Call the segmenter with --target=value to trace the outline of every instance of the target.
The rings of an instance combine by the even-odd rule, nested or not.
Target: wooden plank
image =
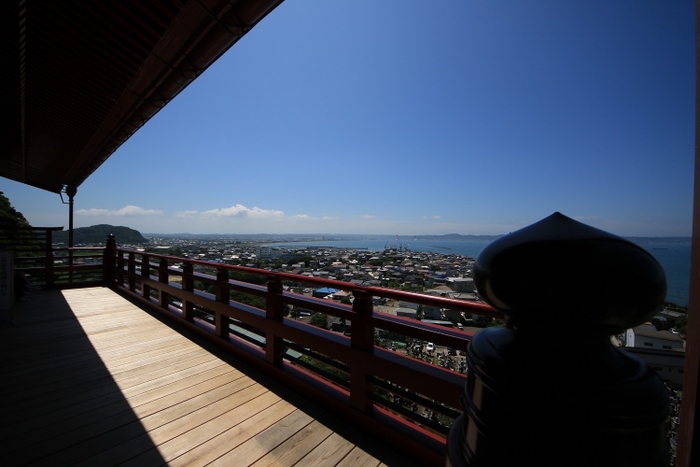
[[[209,465],[213,467],[222,467],[234,465],[250,465],[284,442],[290,437],[311,423],[313,419],[301,410],[295,410],[295,411],[254,437],[233,449],[217,459]]]
[[[336,465],[338,467],[376,467],[379,465],[380,461],[366,451],[356,446],[351,451],[345,458]]]
[[[0,405],[16,405],[19,401],[50,394],[55,394],[59,391],[85,383],[96,382],[101,378],[110,377],[119,382],[135,374],[141,376],[145,370],[151,376],[156,372],[149,372],[147,365],[162,372],[171,364],[171,358],[182,364],[195,360],[199,355],[192,353],[188,354],[183,350],[178,350],[168,355],[162,355],[144,359],[133,358],[126,362],[122,361],[105,371],[105,362],[97,358],[75,365],[61,368],[60,372],[48,372],[36,375],[30,374],[24,378],[17,374],[13,374],[14,383],[1,389]],[[24,391],[17,391],[18,385],[24,386]],[[51,384],[52,376],[56,376]]]
[[[238,378],[243,377],[242,373],[231,370],[211,378],[207,375],[200,380],[190,379],[184,380],[182,384],[167,388],[165,393],[159,389],[139,394],[129,399],[129,405],[114,403],[104,406],[100,411],[101,418],[107,421],[107,430],[116,419],[110,418],[122,415],[129,417],[133,411],[133,407],[146,406],[150,403],[175,393],[175,401],[179,401],[191,394],[195,387],[200,394],[206,392],[207,388],[218,387],[232,380],[234,376]],[[95,420],[92,411],[86,411],[61,421],[60,426],[48,427],[56,429],[56,433],[68,432],[72,433],[65,438],[75,436],[76,431],[81,430],[97,435],[101,432],[99,426],[94,425]],[[34,442],[32,437],[21,436],[13,447],[20,449],[30,445]],[[43,427],[35,425],[32,429],[35,431]],[[118,399],[112,402],[119,402]]]
[[[195,447],[214,439],[222,433],[281,401],[277,395],[257,385],[256,392],[251,391],[251,395],[257,396],[246,400],[241,397],[234,397],[224,400],[225,404],[218,404],[207,411],[209,416],[216,415],[204,423],[200,423],[204,418],[205,413],[198,413],[196,418],[191,416],[191,420],[182,419],[177,421],[178,428],[181,429],[185,427],[189,428],[185,437],[183,429],[178,437],[173,437],[162,443],[159,442],[164,436],[157,432],[151,432],[151,438],[158,448],[165,460],[169,461],[181,456]],[[264,393],[258,394],[264,389]]]
[[[345,458],[355,446],[337,433],[333,433],[296,463],[294,467],[310,467],[335,465]]]
[[[161,444],[179,437],[187,444],[186,451],[196,441],[190,439],[190,430],[220,415],[222,411],[228,411],[255,399],[264,393],[266,389],[259,385],[253,385],[212,404],[203,406],[197,410],[164,424],[159,420],[141,419],[147,432],[137,437],[123,440],[119,430],[104,434],[111,439],[100,440],[104,448],[109,442],[112,446],[89,458],[89,464],[107,467],[129,461],[129,465],[133,463],[132,459],[144,455],[150,460],[149,450],[156,446],[162,457]],[[244,407],[240,412],[246,412]],[[152,422],[154,427],[149,427]]]
[[[332,434],[331,430],[316,420],[314,420],[274,449],[270,451],[256,462],[250,465],[255,467],[272,466],[286,466],[293,465],[310,451],[315,448]]]
[[[152,429],[196,410],[200,407],[216,401],[234,393],[255,385],[255,381],[244,375],[243,377],[230,381],[223,385],[212,388],[208,385],[199,385],[193,388],[181,391],[139,406],[134,407],[134,411],[141,419],[144,424],[148,423],[148,428]]]
[[[29,419],[25,418],[19,423],[13,424],[11,430],[12,434],[7,438],[10,445],[24,447],[31,445],[36,441],[26,434],[32,431],[57,432],[61,430],[65,431],[70,428],[88,424],[94,421],[93,411],[100,410],[101,414],[107,413],[107,407],[120,401],[123,397],[138,396],[154,390],[159,391],[163,388],[168,387],[167,394],[193,385],[197,382],[191,377],[200,374],[199,378],[208,379],[229,372],[238,371],[226,365],[219,365],[209,368],[206,364],[155,380],[124,390],[123,393],[114,392],[79,403],[81,404],[74,405]],[[130,399],[132,404],[143,403],[143,399]]]
[[[239,422],[228,429],[216,437],[193,448],[168,462],[170,467],[193,467],[207,465],[276,423],[296,410],[295,406],[281,399],[280,401],[247,419]]]
[[[246,374],[218,360],[212,360],[179,371],[124,388],[121,392],[126,397],[135,405],[139,405],[142,401],[139,396],[151,398],[150,394],[154,392],[158,393],[161,397],[196,385],[216,377],[228,374],[231,380]]]

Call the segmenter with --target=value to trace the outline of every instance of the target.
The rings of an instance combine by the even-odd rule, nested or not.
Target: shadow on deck
[[[0,415],[4,432],[0,438],[3,465],[279,465],[318,465],[407,466],[413,464],[374,440],[192,334],[177,329],[105,287],[43,291],[16,305],[13,324],[0,321]]]

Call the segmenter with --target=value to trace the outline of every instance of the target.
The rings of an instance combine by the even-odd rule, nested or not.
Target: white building
[[[666,382],[673,388],[678,389],[682,388],[685,360],[684,341],[679,335],[668,332],[657,331],[653,325],[645,324],[627,330],[625,337],[625,350],[644,361]]]
[[[458,292],[463,292],[467,293],[474,292],[476,289],[473,278],[469,277],[461,278],[454,278],[450,277],[452,278],[447,278],[447,284],[451,287],[453,291]]]
[[[256,248],[256,257],[259,259],[270,259],[277,258],[281,257],[283,253],[280,249],[262,245]]]
[[[668,332],[657,331],[653,325],[649,324],[644,324],[627,330],[626,334],[625,347],[664,350],[669,350],[684,349],[684,341],[679,335]]]

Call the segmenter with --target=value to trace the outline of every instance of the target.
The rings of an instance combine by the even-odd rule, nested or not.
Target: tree
[[[16,210],[11,204],[8,198],[0,191],[0,228],[4,229],[8,228],[31,227],[31,226],[22,213]]]
[[[24,256],[38,256],[44,247],[43,243],[36,237],[35,232],[26,229],[32,227],[23,214],[15,209],[11,204],[8,198],[0,191],[0,228],[3,232],[0,236],[0,250],[13,250],[16,258]],[[24,262],[22,266],[28,266],[37,265]]]
[[[311,317],[310,322],[310,324],[322,328],[327,329],[328,325],[328,317],[326,314],[322,313],[316,313]]]

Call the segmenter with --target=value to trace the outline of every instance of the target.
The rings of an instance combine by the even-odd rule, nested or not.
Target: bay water
[[[406,237],[402,238],[378,236],[352,237],[341,240],[335,239],[287,243],[276,243],[268,246],[289,248],[312,247],[322,247],[366,250],[374,252],[381,252],[388,248],[400,248],[418,252],[429,252],[447,254],[455,254],[477,258],[482,249],[493,240],[449,239],[434,238],[430,239]],[[664,270],[667,280],[667,294],[666,301],[675,303],[682,306],[687,306],[690,283],[690,272],[691,244],[690,239],[663,239],[645,238],[643,239],[630,239],[655,257]]]

